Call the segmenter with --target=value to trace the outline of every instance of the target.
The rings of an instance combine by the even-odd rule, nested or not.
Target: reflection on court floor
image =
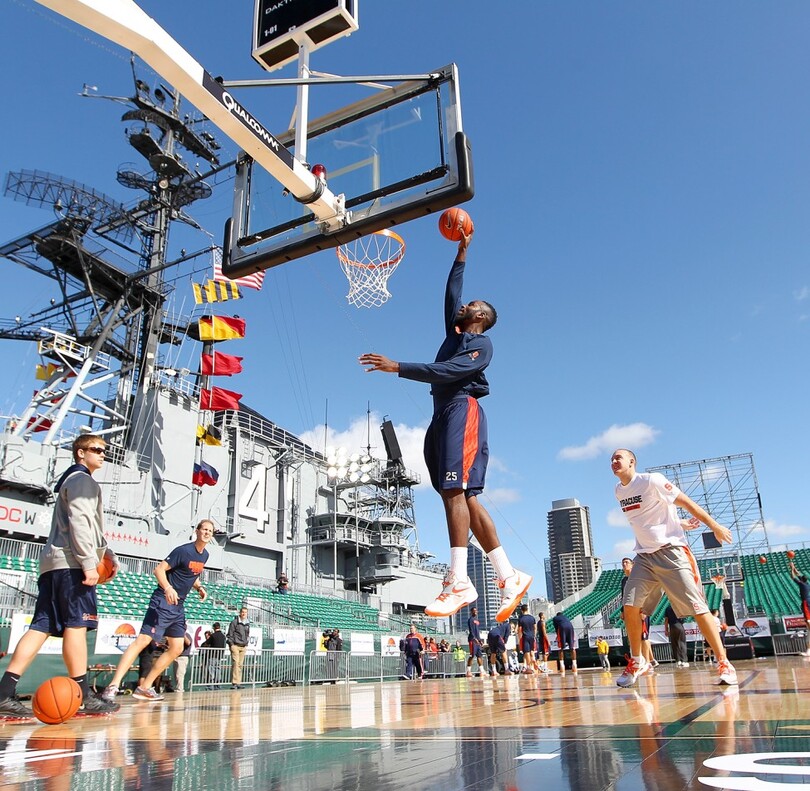
[[[490,789],[643,789],[649,791],[708,788],[751,789],[755,781],[810,784],[810,716],[805,699],[810,686],[810,660],[794,657],[738,662],[740,688],[713,686],[709,670],[664,668],[654,676],[643,677],[632,691],[617,689],[614,674],[591,670],[560,676],[484,678],[250,689],[168,695],[165,703],[140,703],[126,698],[118,715],[99,718],[75,718],[60,726],[8,721],[0,723],[0,784],[25,789],[284,789],[392,789],[397,788]]]

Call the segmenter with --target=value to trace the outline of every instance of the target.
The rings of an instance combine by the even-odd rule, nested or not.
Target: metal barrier
[[[659,662],[674,662],[673,658],[671,644],[651,643],[653,658]]]
[[[309,661],[309,684],[346,682],[365,680],[382,680],[402,679],[405,674],[406,660],[403,653],[395,656],[365,655],[331,651],[311,651]],[[466,659],[455,660],[450,653],[431,654],[425,653],[422,658],[425,678],[443,678],[466,675]]]
[[[306,659],[304,655],[291,655],[281,654],[271,649],[267,649],[258,654],[246,654],[243,665],[241,686],[266,686],[273,682],[303,684],[306,680]],[[232,663],[230,653],[227,649],[200,648],[190,659],[187,675],[190,690],[197,688],[218,689],[231,687],[232,681]]]
[[[804,633],[800,632],[794,632],[786,634],[772,635],[775,656],[794,655],[800,654],[806,650],[807,645]]]

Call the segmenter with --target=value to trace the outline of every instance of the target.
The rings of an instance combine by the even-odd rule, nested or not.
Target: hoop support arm
[[[246,109],[185,50],[132,0],[36,0],[42,5],[135,53],[173,86],[190,102],[295,196],[309,197],[318,195],[318,179]],[[343,226],[345,215],[342,200],[325,187],[309,206],[315,216],[332,230]]]

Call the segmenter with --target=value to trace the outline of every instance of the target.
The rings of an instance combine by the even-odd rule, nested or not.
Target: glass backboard
[[[227,223],[223,271],[232,278],[268,268],[449,207],[471,199],[474,191],[470,145],[462,130],[456,65],[452,64],[431,74],[429,79],[401,83],[309,123],[307,134],[307,161],[326,167],[328,188],[335,194],[345,196],[346,223],[335,231],[326,231],[306,206],[296,201],[279,182],[247,156],[241,157],[237,170],[233,218]],[[294,151],[294,130],[277,136],[282,145]]]

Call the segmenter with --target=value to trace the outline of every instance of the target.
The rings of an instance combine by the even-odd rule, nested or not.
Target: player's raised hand
[[[399,363],[381,355],[370,353],[362,354],[358,359],[360,364],[365,367],[366,372],[380,371],[394,373],[399,372]]]

